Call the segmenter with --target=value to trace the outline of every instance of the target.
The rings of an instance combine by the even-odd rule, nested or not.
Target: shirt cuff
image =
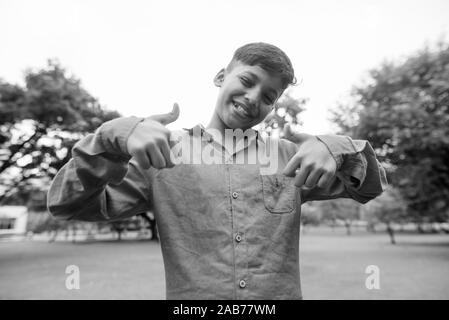
[[[336,135],[318,135],[317,137],[320,141],[324,143],[335,160],[337,164],[337,170],[340,169],[344,161],[343,156],[349,154],[353,154],[357,152],[352,143],[350,138],[346,136]]]
[[[114,119],[105,123],[99,128],[97,133],[100,135],[101,140],[106,152],[119,156],[130,156],[127,149],[127,141],[130,135],[138,124],[144,120],[144,118],[134,117],[125,117]]]
[[[349,185],[357,189],[362,185],[366,177],[367,161],[365,154],[363,153],[368,142],[364,140],[352,140],[349,136],[335,135],[321,135],[316,137],[324,143],[336,161],[337,163],[337,170],[340,171],[340,177]]]

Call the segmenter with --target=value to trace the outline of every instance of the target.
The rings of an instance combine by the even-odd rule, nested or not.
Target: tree
[[[265,119],[260,125],[260,130],[265,133],[270,135],[274,133],[278,134],[281,138],[283,135],[283,129],[286,123],[289,123],[293,125],[301,125],[300,114],[305,110],[305,106],[308,100],[305,98],[301,98],[297,99],[292,97],[287,91],[286,93],[275,105],[274,109]]]
[[[336,199],[317,202],[314,204],[318,207],[321,214],[322,219],[331,221],[331,226],[335,226],[335,225],[338,220],[343,221],[345,226],[347,235],[351,235],[351,229],[353,221],[360,219],[360,210],[361,204],[358,203],[351,199],[342,198],[340,199]]]
[[[301,222],[303,233],[307,232],[306,231],[306,227],[310,225],[312,226],[316,226],[320,224],[321,217],[321,213],[318,207],[311,204],[313,203],[306,203],[301,206]]]
[[[146,212],[139,214],[139,215],[143,220],[147,222],[148,226],[148,227],[151,231],[151,240],[155,240],[158,241],[159,239],[156,221],[153,213],[151,212]]]
[[[364,218],[372,223],[380,222],[385,224],[392,244],[396,244],[393,223],[402,222],[408,220],[406,212],[406,206],[398,190],[389,186],[383,194],[369,202],[364,206],[362,208],[362,214]]]
[[[351,103],[341,103],[333,113],[333,119],[340,127],[342,133],[358,138],[369,140],[375,148],[379,158],[387,169],[389,182],[396,186],[406,203],[409,215],[417,222],[424,221],[444,221],[448,218],[449,208],[449,44],[440,43],[433,49],[425,48],[399,63],[385,62],[379,67],[370,71],[367,83],[353,88]]]
[[[13,85],[0,80],[0,203],[13,202],[24,204],[28,203],[31,194],[37,190],[44,191],[59,168],[63,166],[71,157],[70,151],[76,141],[89,132],[93,131],[102,123],[119,116],[118,112],[105,110],[98,101],[85,90],[78,79],[68,75],[65,69],[61,67],[57,61],[50,60],[45,68],[38,70],[26,70],[25,75],[25,87]]]

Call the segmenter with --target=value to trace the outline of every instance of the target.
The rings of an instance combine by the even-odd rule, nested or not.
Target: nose
[[[251,88],[246,91],[245,98],[247,104],[253,109],[257,107],[257,103],[259,100],[259,96],[260,94],[258,89],[256,88]]]

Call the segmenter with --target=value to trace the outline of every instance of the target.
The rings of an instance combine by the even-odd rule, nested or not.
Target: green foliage
[[[70,151],[77,140],[87,133],[93,131],[104,122],[120,116],[117,112],[107,110],[101,106],[96,99],[83,89],[79,80],[68,75],[58,62],[49,60],[47,67],[39,70],[28,70],[25,74],[25,88],[15,85],[0,81],[0,203],[6,201],[18,204],[27,204],[33,191],[46,189],[59,168],[67,162],[71,156]]]
[[[364,85],[355,87],[352,94],[353,103],[340,104],[333,114],[333,120],[340,126],[342,133],[348,134],[354,137],[369,140],[373,145],[380,158],[389,170],[389,180],[400,192],[407,204],[408,211],[417,221],[426,220],[442,221],[447,219],[449,208],[449,44],[440,43],[435,50],[427,48],[418,52],[401,63],[385,63],[378,68],[371,70],[368,82]]]

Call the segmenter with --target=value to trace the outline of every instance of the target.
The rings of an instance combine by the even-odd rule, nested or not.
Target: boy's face
[[[215,112],[218,117],[223,123],[225,128],[235,129],[240,128],[244,130],[252,127],[263,121],[273,108],[275,103],[283,91],[280,78],[271,75],[259,66],[252,66],[236,61],[231,71],[227,71],[223,69],[216,75],[214,82],[220,89],[216,105]]]

